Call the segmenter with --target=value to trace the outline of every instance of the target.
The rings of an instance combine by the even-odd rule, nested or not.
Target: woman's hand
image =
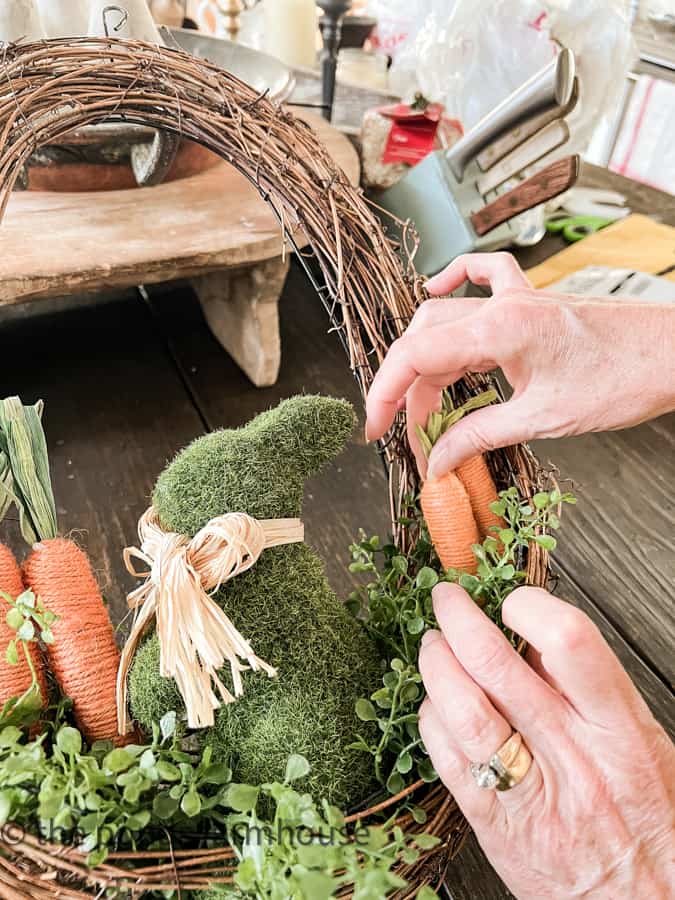
[[[415,435],[415,424],[425,425],[430,411],[439,408],[441,390],[470,371],[483,372],[500,366],[514,391],[507,403],[476,411],[458,423],[436,444],[429,460],[429,475],[437,478],[478,453],[536,438],[556,437],[628,427],[675,408],[675,306],[639,301],[558,296],[534,290],[511,255],[505,254],[477,254],[457,258],[445,271],[426,283],[430,294],[448,294],[467,280],[491,287],[492,299],[458,298],[429,300],[420,307],[404,336],[393,345],[374,381],[367,402],[367,438],[376,441],[390,428],[397,410],[407,405],[409,434],[423,475],[427,466]]]
[[[434,590],[434,608],[442,632],[430,631],[423,640],[419,663],[428,694],[420,713],[420,730],[434,765],[465,814],[492,864],[519,900],[569,900],[585,897],[661,900],[671,896],[675,878],[675,749],[596,628],[583,613],[538,588],[518,588],[504,602],[503,621],[530,642],[529,666],[460,587],[443,583]],[[478,788],[470,772],[470,762],[487,762],[511,734],[512,728],[520,732],[534,759],[524,781],[509,790],[500,792]]]

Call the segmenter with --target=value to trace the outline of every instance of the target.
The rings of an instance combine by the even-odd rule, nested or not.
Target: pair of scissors
[[[560,215],[549,218],[546,224],[547,231],[552,234],[560,234],[567,242],[572,243],[579,241],[591,234],[595,233],[611,224],[614,219],[599,216],[587,215],[579,215],[573,216]]]

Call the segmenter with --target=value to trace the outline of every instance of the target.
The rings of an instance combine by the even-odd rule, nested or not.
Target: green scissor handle
[[[554,216],[547,221],[546,228],[549,233],[562,235],[567,242],[574,243],[586,237],[613,223],[612,219],[595,216],[581,216]]]

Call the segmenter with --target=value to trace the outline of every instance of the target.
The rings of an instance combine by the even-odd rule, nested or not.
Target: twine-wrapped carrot
[[[24,582],[58,618],[52,628],[54,640],[47,649],[50,666],[64,694],[71,699],[77,724],[90,744],[98,740],[112,740],[120,744],[133,738],[120,738],[117,733],[115,700],[117,671],[120,657],[110,619],[87,557],[73,541],[58,536],[56,513],[50,477],[46,443],[41,422],[42,406],[24,407],[19,398],[10,398],[0,403],[0,432],[10,463],[13,482],[12,496],[20,512],[22,534],[33,549],[24,566]]]
[[[502,529],[506,527],[504,520],[491,510],[491,504],[498,501],[497,489],[484,457],[479,454],[457,468],[457,474],[468,494],[475,519],[482,539],[488,536],[495,536],[494,528]]]
[[[458,468],[456,472],[449,472],[439,479],[427,480],[422,487],[420,498],[422,510],[432,542],[443,566],[471,574],[477,571],[477,559],[472,550],[473,546],[492,533],[492,526],[503,528],[505,523],[489,508],[498,498],[496,488],[483,456],[477,456]],[[443,411],[430,413],[427,429],[417,428],[418,437],[427,456],[439,438],[468,412],[493,402],[497,396],[495,391],[488,391],[471,399],[457,409],[452,409],[446,394]]]

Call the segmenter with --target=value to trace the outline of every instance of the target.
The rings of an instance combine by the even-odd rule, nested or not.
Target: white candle
[[[17,41],[23,39],[28,41],[44,39],[45,35],[38,10],[35,4],[35,0],[0,0],[0,42],[7,42]]]
[[[37,0],[37,4],[46,36],[53,38],[87,35],[89,18],[89,0]]]
[[[146,41],[157,44],[164,44],[148,6],[146,0],[122,0],[118,3],[113,4],[110,0],[91,0],[88,34],[95,37],[101,37],[106,35],[103,17],[103,12],[105,8],[112,5],[119,6],[128,12],[127,19],[121,27],[116,28],[124,16],[116,10],[111,10],[106,14],[109,36]]]
[[[288,66],[307,67],[315,66],[316,56],[318,19],[315,0],[264,0],[265,20],[265,50],[280,59]]]

